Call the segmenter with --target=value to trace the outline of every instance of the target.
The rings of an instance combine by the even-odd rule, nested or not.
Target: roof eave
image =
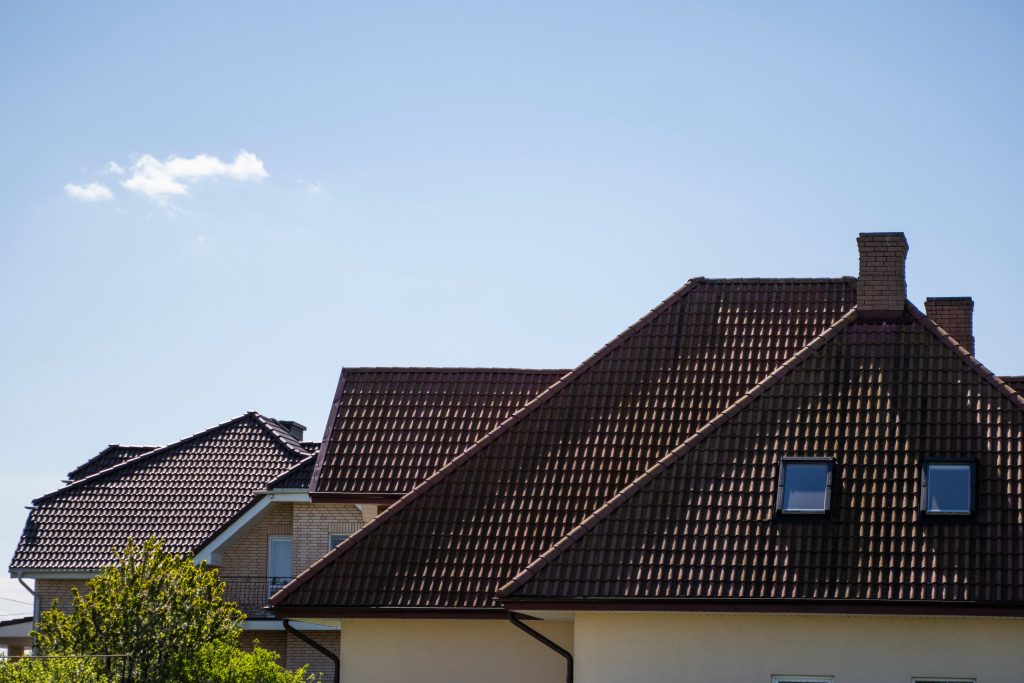
[[[1024,603],[991,603],[968,601],[913,601],[823,600],[726,599],[718,598],[700,599],[678,598],[546,598],[524,597],[503,599],[501,603],[508,611],[535,610],[622,612],[626,611],[744,613],[865,615],[952,616],[982,616],[1024,618]]]

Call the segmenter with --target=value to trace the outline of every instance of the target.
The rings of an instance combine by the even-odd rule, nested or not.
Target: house
[[[32,617],[20,617],[11,619],[0,620],[0,658],[21,656],[31,652],[32,642],[30,636],[33,623]]]
[[[62,610],[71,608],[71,588],[84,589],[86,581],[111,559],[111,548],[121,546],[130,538],[162,537],[172,552],[196,554],[218,566],[227,584],[227,598],[235,600],[246,614],[244,643],[258,638],[262,646],[278,651],[289,667],[308,663],[315,669],[333,672],[330,660],[300,638],[306,638],[335,649],[337,636],[327,637],[325,627],[300,625],[298,634],[286,633],[282,623],[265,610],[267,596],[305,566],[308,558],[321,556],[329,549],[327,532],[350,534],[365,522],[357,506],[314,506],[308,498],[308,485],[318,444],[301,441],[304,428],[299,423],[271,419],[255,412],[250,412],[163,447],[111,445],[69,474],[66,486],[34,500],[9,570],[14,578],[35,579],[35,619],[55,601]],[[297,528],[303,531],[313,525],[325,531],[321,544],[302,555],[284,541]],[[236,522],[244,517],[250,524],[241,530]]]
[[[975,358],[969,298],[929,299],[924,314],[906,299],[907,240],[900,232],[859,235],[860,276],[825,279],[694,279],[446,464],[270,598],[275,615],[340,627],[343,679],[350,683],[404,681],[653,681],[850,683],[864,681],[1020,681],[1024,661],[1024,397]],[[321,476],[339,466],[337,451],[321,448],[316,467]]]
[[[333,661],[317,647],[337,655],[337,637],[332,628],[307,623],[288,625],[265,610],[267,597],[373,517],[380,506],[393,502],[564,374],[565,370],[540,370],[452,368],[368,368],[343,370],[333,406],[326,448],[337,458],[344,458],[344,471],[333,469],[318,476],[325,489],[311,498],[310,484],[320,444],[302,441],[303,425],[249,413],[164,447],[111,445],[68,474],[67,486],[35,500],[10,569],[13,577],[35,579],[36,617],[56,599],[61,608],[70,609],[71,587],[83,589],[87,580],[110,559],[110,549],[131,538],[163,537],[174,552],[188,553],[219,568],[226,583],[226,598],[236,601],[247,615],[244,638],[281,653],[283,663],[292,668],[306,664],[333,680]],[[23,639],[12,643],[12,648],[27,645],[31,619],[9,626]]]

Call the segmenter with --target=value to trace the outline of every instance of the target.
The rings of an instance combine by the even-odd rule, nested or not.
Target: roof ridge
[[[572,369],[558,368],[530,368],[508,367],[495,367],[475,366],[471,367],[439,366],[435,367],[427,366],[356,366],[343,368],[348,372],[395,372],[424,373],[435,372],[468,373],[478,373],[533,374],[542,374],[567,373]]]
[[[106,446],[93,456],[86,461],[67,472],[65,476],[71,479],[75,473],[88,467],[113,449],[143,449],[147,452],[160,448],[160,446],[149,446],[139,445],[119,444],[113,443]],[[129,460],[146,454],[141,452]]]
[[[853,276],[839,276],[837,277],[733,277],[707,277],[703,280],[710,284],[819,284],[844,282],[851,285],[856,284],[857,278]]]
[[[250,411],[185,437],[174,442],[147,452],[77,480],[73,481],[62,487],[31,500],[33,506],[41,502],[87,483],[90,483],[102,477],[136,463],[143,459],[152,457],[166,452],[170,449],[197,439],[242,420],[257,413]]]
[[[397,501],[316,562],[308,567],[269,599],[270,606],[274,606],[293,592],[308,578],[314,575],[357,544],[375,529],[385,523],[410,504],[432,488],[502,434],[548,401],[565,387],[647,325],[660,314],[706,281],[702,276],[691,279],[661,302],[588,357],[575,368],[525,404],[491,431],[416,486]],[[338,402],[346,376],[346,369],[343,369],[328,424],[328,430],[338,408]],[[322,463],[319,457],[310,490],[315,490]],[[327,443],[327,435],[322,443]]]
[[[256,421],[268,431],[272,436],[276,438],[290,451],[302,458],[309,456],[309,451],[301,447],[301,442],[297,439],[275,419],[264,416],[256,411],[251,411],[246,415],[252,415]]]
[[[544,552],[539,555],[510,580],[498,588],[496,595],[500,598],[505,598],[533,578],[536,574],[584,536],[591,529],[664,472],[672,465],[711,435],[824,346],[859,317],[857,306],[848,312],[783,363],[778,368],[655,463],[639,476],[584,519]]]

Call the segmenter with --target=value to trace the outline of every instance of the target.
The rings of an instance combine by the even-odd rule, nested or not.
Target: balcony
[[[240,576],[232,576],[222,575],[221,577],[227,585],[224,596],[226,600],[237,603],[240,609],[250,618],[273,618],[274,616],[266,607],[269,596],[276,592],[290,581],[292,577]]]

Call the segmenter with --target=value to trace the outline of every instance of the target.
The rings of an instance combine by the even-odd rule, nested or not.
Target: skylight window
[[[923,462],[921,481],[921,511],[931,515],[970,515],[974,512],[975,470],[975,463],[970,461],[940,460],[931,460]]]
[[[823,514],[828,512],[830,508],[832,469],[832,461],[820,458],[783,458],[779,472],[776,510],[785,514]]]

